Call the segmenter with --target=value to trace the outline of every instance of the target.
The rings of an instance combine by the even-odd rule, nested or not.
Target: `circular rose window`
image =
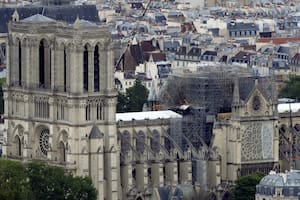
[[[45,155],[47,155],[47,153],[49,150],[49,130],[47,129],[43,129],[41,132],[39,140],[41,152]]]

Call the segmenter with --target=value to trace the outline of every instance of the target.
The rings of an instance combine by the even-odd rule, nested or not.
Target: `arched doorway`
[[[58,147],[59,155],[59,162],[61,163],[65,163],[66,161],[66,151],[65,144],[62,142],[60,142]]]
[[[17,158],[18,157],[22,157],[22,144],[21,139],[18,135],[16,136],[15,137],[16,149],[15,150]]]

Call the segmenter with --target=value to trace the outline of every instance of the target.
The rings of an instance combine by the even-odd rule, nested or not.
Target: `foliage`
[[[24,165],[19,162],[10,161],[1,159],[0,162],[0,176],[1,180],[9,180],[5,182],[0,182],[0,200],[13,199],[32,199],[37,200],[41,199],[46,200],[54,199],[75,200],[97,200],[97,193],[95,188],[93,187],[91,179],[87,177],[74,177],[70,175],[66,175],[63,168],[51,166],[41,162],[34,162]],[[10,179],[6,176],[12,177]]]
[[[286,80],[285,85],[280,91],[279,96],[282,97],[296,99],[300,99],[300,76],[296,75],[291,75],[287,81]]]
[[[63,196],[63,187],[60,185],[62,180],[64,176],[64,172],[62,168],[54,167],[52,167],[40,162],[34,162],[28,164],[27,172],[30,182],[31,187],[34,194],[35,199],[59,199],[60,196]]]
[[[147,102],[148,92],[147,88],[138,80],[137,79],[134,85],[134,86],[127,89],[125,94],[119,93],[118,97],[117,112],[137,112],[142,111],[143,107],[143,105]]]
[[[0,199],[3,200],[20,200],[31,199],[31,191],[30,187],[26,173],[25,167],[19,162],[16,162],[8,160],[0,159]]]
[[[264,176],[263,174],[259,173],[255,173],[249,175],[240,177],[235,183],[235,184],[232,190],[232,195],[233,195],[232,199],[237,200],[254,200],[255,198],[256,186]]]
[[[128,102],[126,95],[126,94],[120,92],[118,93],[117,104],[117,111],[118,113],[122,113],[127,111],[127,100]]]

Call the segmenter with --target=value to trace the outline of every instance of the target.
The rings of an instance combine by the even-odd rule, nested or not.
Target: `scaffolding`
[[[233,99],[234,85],[238,82],[239,96],[243,101],[247,99],[256,82],[258,83],[261,90],[267,98],[276,98],[277,96],[276,89],[274,85],[274,80],[272,76],[258,77],[256,72],[246,67],[239,65],[231,65],[217,64],[209,65],[207,64],[196,67],[193,71],[185,69],[175,69],[162,89],[160,93],[160,102],[165,108],[173,110],[183,115],[182,126],[182,134],[190,141],[194,148],[199,149],[204,147],[204,145],[210,146],[212,134],[213,125],[216,115],[220,113],[231,113]],[[187,149],[187,142],[183,141],[182,146],[183,151]]]
[[[233,95],[234,81],[236,78],[243,79],[246,77],[250,77],[250,81],[253,79],[252,72],[247,68],[239,66],[214,64],[216,65],[205,65],[197,67],[196,70],[192,71],[180,69],[175,70],[174,72],[161,90],[160,101],[166,108],[171,109],[183,115],[182,126],[182,134],[186,136],[197,150],[203,146],[202,140],[208,147],[210,144],[215,116],[219,113],[231,112],[231,108]],[[180,105],[188,105],[187,107],[183,107]],[[183,147],[184,150],[187,147]]]
[[[246,67],[238,65],[228,65],[214,64],[212,65],[204,65],[194,68],[194,70],[180,69],[175,69],[172,74],[165,83],[159,94],[159,100],[162,106],[179,113],[183,116],[181,126],[177,123],[170,123],[171,136],[176,138],[175,140],[179,145],[183,151],[191,150],[192,154],[192,172],[193,182],[197,182],[205,189],[207,185],[206,174],[207,176],[207,164],[210,159],[217,159],[210,156],[215,153],[211,145],[213,127],[216,116],[220,113],[231,113],[232,104],[234,99],[234,90],[235,84],[238,84],[239,98],[242,100],[246,100],[257,82],[261,90],[267,98],[276,98],[276,89],[274,85],[274,80],[272,76],[264,77],[257,77],[257,73]]]

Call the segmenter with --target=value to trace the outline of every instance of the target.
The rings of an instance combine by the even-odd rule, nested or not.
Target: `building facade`
[[[114,69],[111,36],[106,26],[99,26],[88,21],[78,19],[72,24],[63,23],[38,14],[21,20],[16,11],[9,25],[9,31],[7,45],[7,66],[8,70],[7,81],[4,87],[5,111],[5,129],[3,135],[3,155],[8,158],[24,161],[41,160],[53,165],[64,167],[69,173],[78,176],[90,176],[98,192],[98,200],[137,199],[162,199],[158,188],[164,189],[169,192],[175,190],[179,192],[188,187],[191,192],[184,195],[190,195],[194,191],[192,187],[192,179],[191,156],[188,151],[182,151],[170,136],[171,132],[179,130],[170,131],[170,124],[173,119],[180,123],[181,116],[172,111],[152,112],[146,113],[116,114],[116,93],[113,74]],[[177,189],[178,183],[183,185]],[[169,196],[177,195],[170,192]]]
[[[77,19],[74,24],[68,24],[54,20],[38,14],[19,21],[18,13],[14,12],[12,21],[9,25],[9,30],[7,46],[7,66],[8,70],[7,83],[4,88],[5,110],[5,126],[3,152],[6,157],[29,161],[34,159],[43,160],[53,164],[65,167],[72,174],[82,176],[90,176],[97,190],[99,199],[120,199],[119,189],[119,152],[117,142],[117,134],[115,117],[116,101],[116,92],[114,87],[113,70],[113,59],[111,37],[107,27],[103,26],[100,27],[88,21]]]
[[[293,170],[283,173],[277,173],[273,171],[268,175],[264,177],[256,187],[256,189],[255,200],[298,200],[300,196],[299,192],[299,188],[300,172],[297,170]]]
[[[232,106],[232,111],[230,114],[226,113],[218,115],[218,119],[214,127],[214,137],[213,146],[219,149],[221,160],[221,179],[233,182],[239,177],[256,172],[260,172],[266,174],[273,170],[279,170],[279,144],[278,123],[277,102],[274,93],[269,93],[261,87],[263,80],[258,80],[256,79],[254,84],[247,95],[239,88],[241,84],[236,79],[234,86]]]

